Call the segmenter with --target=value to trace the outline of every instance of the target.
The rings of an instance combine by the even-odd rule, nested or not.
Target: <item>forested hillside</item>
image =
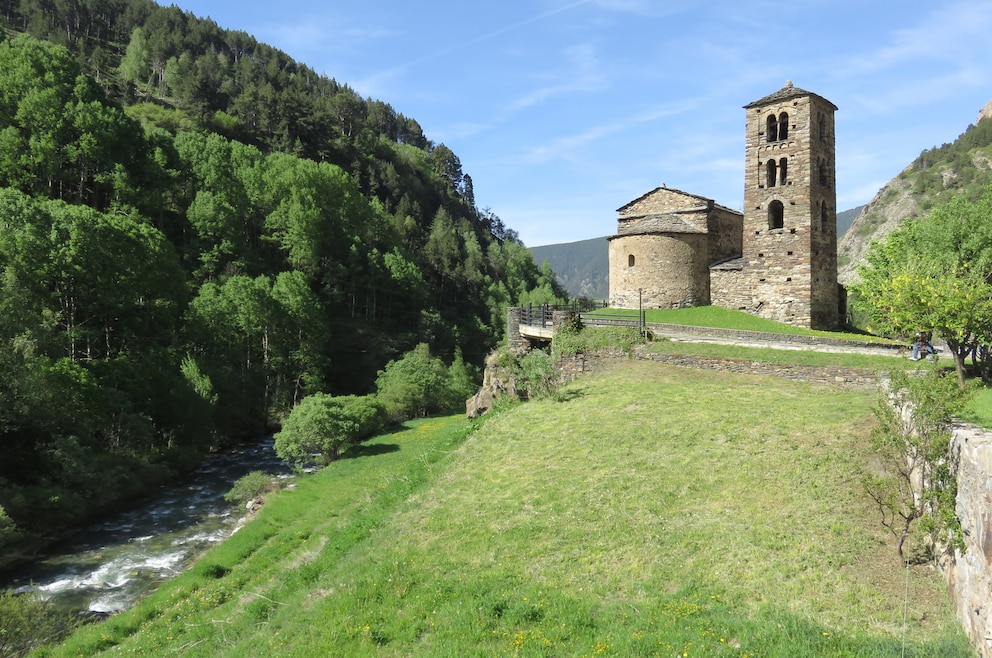
[[[265,432],[301,398],[311,393],[358,394],[372,393],[377,371],[421,344],[446,362],[479,363],[501,337],[506,305],[557,300],[564,294],[500,218],[476,205],[471,180],[450,148],[426,139],[417,121],[312,70],[248,35],[146,0],[1,0],[0,52],[0,530],[0,544],[50,532],[141,491],[224,443]]]

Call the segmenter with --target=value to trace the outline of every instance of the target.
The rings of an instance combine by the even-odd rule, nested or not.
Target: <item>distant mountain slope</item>
[[[992,178],[992,121],[987,120],[988,108],[979,114],[976,124],[970,126],[953,143],[926,150],[893,179],[886,184],[862,210],[838,245],[838,278],[842,284],[857,281],[857,267],[863,263],[871,243],[882,239],[907,220],[925,216],[931,207],[945,202],[954,196],[963,195],[967,198],[976,198]]]
[[[535,261],[540,265],[547,261],[561,283],[570,295],[598,299],[606,299],[609,293],[608,278],[609,273],[608,256],[608,244],[606,236],[576,242],[534,247],[530,249]]]
[[[865,204],[851,209],[840,212],[837,215],[837,230],[838,238],[841,238],[845,234],[857,217],[865,207]]]

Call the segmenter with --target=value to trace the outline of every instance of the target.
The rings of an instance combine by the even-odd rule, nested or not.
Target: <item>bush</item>
[[[533,399],[553,396],[557,391],[558,377],[554,358],[548,353],[534,349],[519,358],[515,371],[518,388],[526,391],[527,397]]]
[[[68,631],[66,620],[60,619],[49,602],[27,594],[16,594],[11,590],[0,590],[0,658],[22,656],[44,644],[57,642],[63,633]]]
[[[393,420],[401,420],[449,411],[462,407],[465,401],[476,392],[480,376],[478,369],[464,362],[460,353],[456,353],[454,361],[449,368],[441,359],[431,355],[429,348],[426,344],[420,344],[398,360],[392,361],[379,373],[376,382],[377,396]]]
[[[300,464],[307,463],[325,464],[338,458],[343,449],[373,435],[384,427],[386,418],[384,406],[371,396],[332,396],[321,392],[304,398],[292,411],[282,426],[282,430],[274,435],[276,452],[280,458]]]
[[[224,495],[225,501],[234,504],[243,504],[270,490],[273,486],[273,477],[261,471],[252,471],[236,481],[230,491]]]

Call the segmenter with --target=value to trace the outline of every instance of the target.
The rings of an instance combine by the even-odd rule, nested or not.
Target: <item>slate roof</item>
[[[657,213],[628,218],[621,221],[618,230],[618,235],[641,235],[661,233],[697,233],[701,234],[709,232],[705,227],[700,227],[686,221],[677,213]],[[626,225],[630,225],[628,230],[624,230]]]
[[[746,263],[745,259],[741,256],[737,256],[712,263],[708,268],[712,270],[737,271],[743,270]]]
[[[787,81],[786,85],[780,90],[744,106],[745,109],[750,109],[756,107],[772,104],[788,100],[794,98],[807,96],[814,97],[829,105],[835,111],[839,110],[833,103],[819,95],[794,86],[792,81]]]
[[[695,194],[689,193],[666,185],[662,185],[645,193],[617,209],[617,213],[622,213],[627,209],[655,193],[661,191],[669,192],[689,198],[698,200],[703,207],[696,207],[684,209],[684,211],[695,211],[704,209],[709,207],[718,208],[739,214],[741,213],[717,203],[710,198]]]

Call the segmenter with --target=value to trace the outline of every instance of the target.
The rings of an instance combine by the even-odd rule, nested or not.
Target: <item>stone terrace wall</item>
[[[951,451],[956,460],[958,489],[955,512],[960,520],[966,547],[964,554],[955,551],[954,559],[942,566],[957,610],[958,619],[983,658],[992,658],[992,477],[992,434],[974,426],[961,424],[952,428]]]
[[[647,323],[647,328],[660,335],[689,333],[698,336],[727,338],[752,342],[766,342],[770,344],[827,345],[888,349],[898,353],[906,349],[906,345],[867,340],[863,341],[827,336],[781,334],[777,333],[734,329],[702,327],[665,323]]]

